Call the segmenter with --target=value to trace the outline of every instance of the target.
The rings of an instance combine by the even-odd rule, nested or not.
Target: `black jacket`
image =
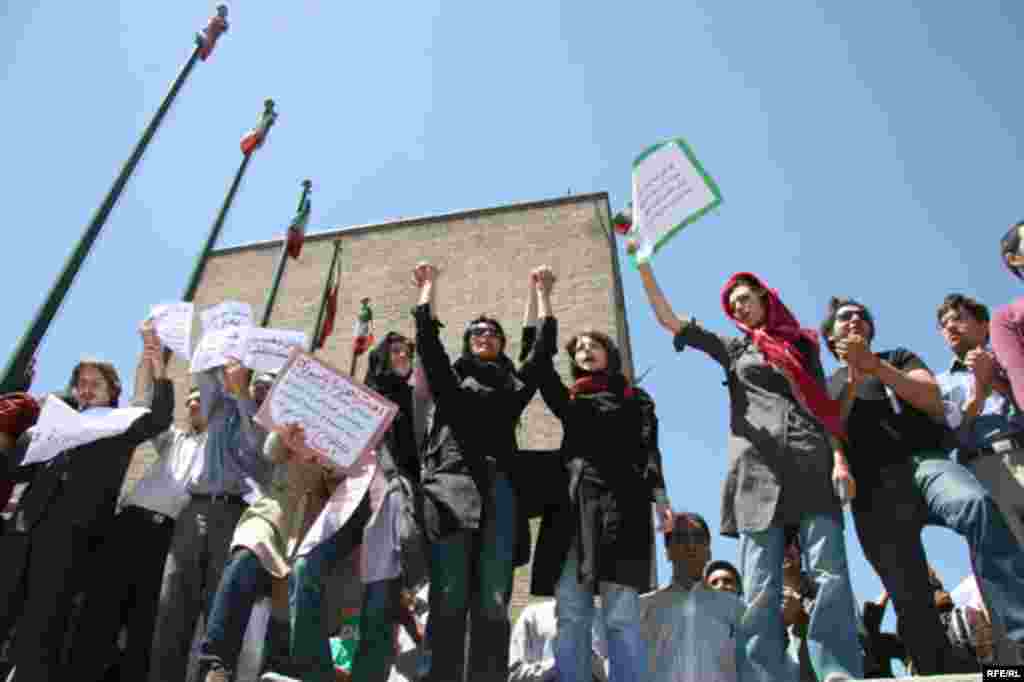
[[[49,462],[39,466],[12,519],[10,531],[28,533],[45,517],[61,518],[71,525],[91,531],[96,530],[113,516],[123,480],[135,449],[141,444],[168,429],[172,423],[174,400],[172,382],[166,378],[155,381],[150,411],[136,419],[125,433],[99,440],[63,452]],[[25,434],[19,440],[15,455],[16,461],[22,457],[30,442],[30,434]]]
[[[465,363],[465,356],[453,367],[439,337],[439,323],[432,318],[429,305],[420,305],[414,311],[418,357],[423,366],[435,404],[422,457],[422,486],[425,499],[425,527],[429,538],[436,541],[462,529],[482,528],[482,518],[489,512],[483,507],[493,472],[499,470],[509,475],[514,488],[520,488],[514,469],[518,449],[515,430],[520,416],[536,392],[536,382],[531,376],[529,359],[521,371],[512,370],[502,375],[507,379],[502,385],[494,387],[461,370]],[[520,512],[517,527],[516,564],[521,565],[529,560],[530,535],[527,516]],[[511,361],[502,356],[502,362],[511,367]]]
[[[578,580],[588,589],[594,589],[600,580],[623,584],[643,592],[651,589],[654,557],[652,511],[655,490],[665,490],[654,405],[649,395],[638,387],[625,391],[625,382],[619,377],[618,388],[572,397],[551,361],[557,339],[557,321],[551,317],[541,320],[537,342],[538,374],[541,393],[550,410],[562,421],[564,432],[561,455],[568,477],[560,505],[545,510],[532,571],[531,593],[552,596],[570,548],[576,546],[579,561]]]

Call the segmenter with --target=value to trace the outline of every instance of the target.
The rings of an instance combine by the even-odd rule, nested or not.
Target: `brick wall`
[[[627,368],[632,368],[617,259],[608,228],[608,195],[601,193],[324,232],[308,236],[299,261],[289,260],[270,323],[272,327],[313,331],[335,239],[341,242],[342,279],[336,330],[320,354],[335,366],[348,370],[354,321],[360,297],[371,296],[377,337],[390,330],[413,334],[411,311],[418,295],[411,283],[411,271],[417,262],[427,259],[442,270],[435,292],[437,315],[447,326],[442,331],[443,340],[453,359],[459,350],[465,323],[482,312],[500,319],[510,338],[509,356],[516,358],[529,271],[540,264],[551,265],[558,277],[552,304],[565,340],[575,330],[592,327],[609,333],[622,346]],[[210,257],[196,296],[198,310],[229,299],[251,303],[258,320],[280,248],[280,241],[223,249]],[[520,432],[520,446],[527,449],[555,449],[561,441],[561,426],[537,396],[527,409]],[[185,364],[175,359],[170,370],[179,398],[189,389]],[[529,570],[518,572],[513,603],[516,613],[527,600]],[[135,481],[153,452],[141,448],[131,469],[128,485]],[[562,352],[557,361],[560,372],[568,378],[567,359]],[[186,421],[181,399],[175,412],[179,423]],[[356,375],[362,377],[365,361]]]

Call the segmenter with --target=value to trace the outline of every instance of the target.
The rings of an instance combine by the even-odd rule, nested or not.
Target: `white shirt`
[[[129,494],[122,499],[121,507],[135,506],[176,518],[189,500],[186,484],[198,455],[202,455],[207,438],[206,432],[196,435],[173,426],[151,441],[158,454],[157,459],[148,469]]]
[[[739,677],[737,673],[738,661],[744,655],[737,647],[737,633],[743,613],[743,604],[735,594],[709,590],[698,582],[693,588],[670,586],[641,596],[640,603],[642,633],[648,645],[650,681],[655,682],[736,682]]]
[[[554,600],[547,600],[528,605],[522,612],[511,634],[509,661],[509,682],[556,682],[557,676],[553,649],[557,632],[557,623]],[[607,680],[607,675],[602,655],[607,646],[603,639],[602,620],[599,613],[595,613],[593,630],[592,649],[595,653],[593,660],[593,676],[599,680]]]

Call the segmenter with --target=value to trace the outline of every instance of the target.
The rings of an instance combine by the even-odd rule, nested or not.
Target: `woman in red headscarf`
[[[660,324],[673,333],[675,349],[682,352],[688,345],[703,352],[724,367],[730,398],[729,468],[723,491],[721,533],[739,538],[744,597],[748,609],[741,634],[746,640],[746,662],[755,680],[786,680],[788,674],[783,664],[785,640],[781,614],[785,528],[797,527],[805,568],[819,588],[807,629],[808,650],[818,678],[826,682],[862,677],[862,660],[852,615],[855,609],[847,565],[841,503],[856,493],[843,451],[844,435],[838,402],[827,397],[816,332],[802,328],[775,291],[750,272],[733,275],[722,289],[721,300],[725,314],[736,326],[741,335],[725,336],[711,333],[693,319],[685,320],[677,316],[660,290],[649,263],[638,267],[648,296]]]

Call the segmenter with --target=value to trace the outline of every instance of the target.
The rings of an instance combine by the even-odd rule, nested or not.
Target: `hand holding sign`
[[[193,356],[190,369],[191,373],[198,373],[215,367],[224,366],[230,359],[241,360],[244,356],[246,342],[250,328],[238,326],[229,326],[224,328],[206,333],[200,341]]]
[[[322,361],[298,349],[293,349],[289,359],[256,417],[256,421],[268,429],[274,429],[283,424],[302,424],[306,438],[301,450],[316,455],[336,468],[349,468],[359,457],[375,446],[390,424],[398,410],[397,406],[369,389],[354,382],[345,375]]]
[[[633,227],[629,234],[635,242],[632,252],[637,263],[645,263],[676,233],[722,203],[721,195],[716,184],[705,171],[688,146],[681,138],[649,147],[634,161],[632,183]]]
[[[191,339],[194,311],[193,303],[178,303],[161,304],[152,306],[149,318],[152,324],[152,331],[162,344],[186,360],[191,359]]]

